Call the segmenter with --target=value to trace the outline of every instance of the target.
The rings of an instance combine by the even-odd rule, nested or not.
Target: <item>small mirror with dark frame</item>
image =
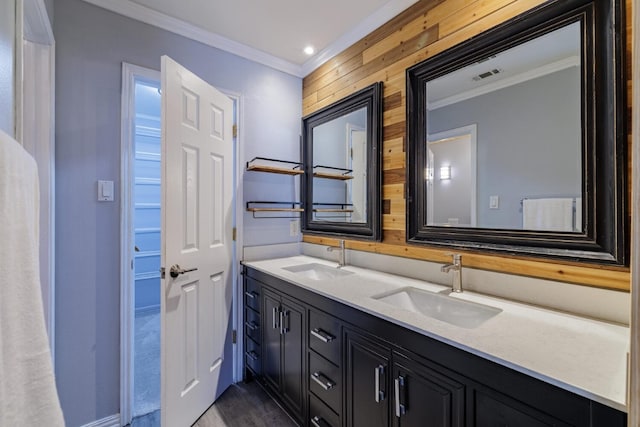
[[[382,108],[382,83],[375,83],[302,119],[303,141],[302,145],[305,168],[305,176],[303,188],[304,213],[303,218],[303,232],[309,233],[380,241],[381,237],[381,190],[380,151]]]
[[[407,241],[464,249],[494,250],[507,253],[626,265],[628,257],[626,205],[626,162],[625,103],[623,6],[619,0],[565,0],[548,2],[407,70],[408,181],[407,214]]]

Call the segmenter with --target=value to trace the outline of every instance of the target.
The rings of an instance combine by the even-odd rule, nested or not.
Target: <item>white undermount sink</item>
[[[445,294],[431,292],[411,287],[406,287],[373,297],[372,298],[397,307],[420,314],[454,325],[464,328],[471,329],[475,328],[491,318],[503,311],[501,309],[478,303],[457,299]]]
[[[306,264],[295,265],[287,267],[283,267],[283,269],[297,274],[313,280],[329,280],[336,279],[354,274],[353,272],[317,263],[310,263]]]

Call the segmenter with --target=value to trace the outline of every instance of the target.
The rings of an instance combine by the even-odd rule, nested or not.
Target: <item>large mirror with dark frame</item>
[[[379,241],[381,237],[380,203],[381,181],[380,163],[381,113],[382,83],[376,83],[308,116],[303,119],[303,157],[305,165],[303,231],[307,233],[329,235],[337,237],[352,237]]]
[[[532,10],[407,70],[408,166],[407,241],[465,249],[478,249],[625,265],[628,257],[626,205],[626,181],[625,86],[623,60],[623,6],[619,0],[561,0],[548,2]]]

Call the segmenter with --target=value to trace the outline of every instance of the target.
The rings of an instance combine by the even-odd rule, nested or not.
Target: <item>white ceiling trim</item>
[[[91,4],[168,31],[225,51],[298,77],[303,77],[301,66],[277,57],[214,33],[210,32],[181,20],[156,11],[128,0],[83,0]]]
[[[324,63],[369,34],[417,2],[419,0],[391,0],[381,8],[363,20],[360,24],[341,36],[334,42],[304,63],[301,68],[302,77],[306,76]]]
[[[433,110],[485,94],[537,78],[572,67],[580,65],[580,57],[576,56],[572,56],[561,60],[535,68],[531,70],[506,78],[460,93],[429,103],[426,108]]]

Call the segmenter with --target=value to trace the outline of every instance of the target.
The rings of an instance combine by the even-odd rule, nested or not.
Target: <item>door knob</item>
[[[198,268],[185,269],[181,268],[177,263],[170,268],[170,276],[175,279],[175,277],[176,279],[179,275],[198,270]]]

